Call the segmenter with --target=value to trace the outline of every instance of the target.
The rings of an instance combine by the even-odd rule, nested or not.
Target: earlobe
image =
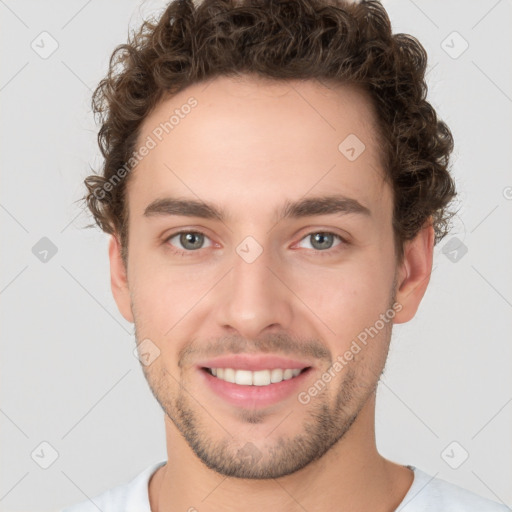
[[[401,305],[401,309],[395,316],[394,323],[403,323],[407,322],[413,318],[426,291],[429,282],[432,269],[434,238],[434,230],[430,220],[424,226],[413,240],[406,242],[404,250],[404,259],[399,274],[399,279],[397,283],[396,302]]]
[[[133,323],[134,321],[131,306],[131,301],[126,269],[121,256],[121,246],[119,240],[115,235],[111,235],[109,242],[109,253],[111,280],[111,287],[114,298],[120,312],[127,321]]]

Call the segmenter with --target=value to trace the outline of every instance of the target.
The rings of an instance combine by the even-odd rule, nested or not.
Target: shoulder
[[[148,467],[129,482],[118,485],[107,490],[95,497],[65,508],[59,512],[98,512],[99,509],[103,512],[151,512],[149,504],[148,485],[150,478],[157,469],[166,462],[159,462]]]
[[[451,512],[511,512],[510,508],[503,504],[490,500],[461,487],[430,475],[417,468],[410,466],[413,470],[415,474],[415,478],[411,487],[396,511],[397,512],[432,512],[440,510],[448,510]]]

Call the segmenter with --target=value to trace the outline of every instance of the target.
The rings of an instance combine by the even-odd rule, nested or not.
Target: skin
[[[300,511],[342,510],[393,511],[413,484],[412,471],[379,455],[375,440],[375,391],[389,351],[391,321],[307,404],[299,403],[296,393],[275,405],[257,410],[230,406],[201,383],[194,365],[200,359],[236,351],[307,357],[313,368],[303,389],[307,390],[351,344],[354,339],[396,303],[401,307],[392,320],[400,324],[413,318],[429,282],[434,241],[433,227],[427,223],[414,239],[406,243],[403,264],[397,265],[392,228],[392,192],[384,177],[374,130],[376,116],[366,95],[352,86],[327,87],[316,81],[271,82],[247,76],[242,80],[224,77],[190,87],[171,98],[163,99],[145,120],[138,141],[144,141],[156,127],[193,96],[199,103],[133,170],[128,183],[129,236],[127,269],[123,264],[118,236],[111,236],[109,248],[112,291],[122,316],[135,324],[137,344],[148,337],[161,353],[149,366],[142,365],[148,384],[164,411],[168,462],[152,476],[148,489],[153,512],[239,510],[241,494],[245,511],[265,510]],[[276,222],[276,212],[286,201],[334,193],[353,198],[371,210],[371,217],[357,214],[325,215]],[[144,216],[145,207],[156,199],[169,196],[215,202],[231,216],[226,221],[171,215]],[[349,161],[337,147],[350,134],[355,134],[367,147],[355,161]],[[252,236],[264,251],[250,264],[240,257],[235,248],[248,236]],[[203,232],[205,238],[190,242],[170,235],[182,228]],[[334,237],[319,246],[310,235],[327,231],[345,238],[347,244]],[[250,461],[237,459],[237,452],[249,442],[256,456]],[[172,248],[188,252],[184,257],[173,254]]]

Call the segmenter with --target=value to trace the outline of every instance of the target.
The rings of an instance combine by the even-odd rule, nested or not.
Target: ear
[[[129,322],[133,323],[134,321],[131,306],[131,301],[127,277],[127,269],[126,269],[121,256],[121,246],[116,236],[111,235],[109,243],[109,251],[111,282],[111,287],[113,295],[119,310],[123,317]]]
[[[429,282],[432,269],[434,238],[434,231],[430,218],[414,239],[405,243],[404,252],[404,260],[399,269],[398,276],[396,298],[396,302],[402,306],[402,309],[395,314],[394,323],[398,324],[407,322],[413,318],[426,291]]]

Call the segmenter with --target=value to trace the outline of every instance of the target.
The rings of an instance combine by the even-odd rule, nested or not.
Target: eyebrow
[[[284,205],[277,213],[279,221],[290,218],[295,219],[321,215],[332,215],[359,214],[364,216],[371,217],[371,211],[355,199],[339,195],[328,195],[302,199],[295,201],[286,201]],[[197,217],[207,219],[217,219],[223,222],[229,220],[230,216],[221,208],[212,203],[190,199],[183,199],[166,197],[154,200],[144,210],[144,217],[161,216],[178,216]]]

